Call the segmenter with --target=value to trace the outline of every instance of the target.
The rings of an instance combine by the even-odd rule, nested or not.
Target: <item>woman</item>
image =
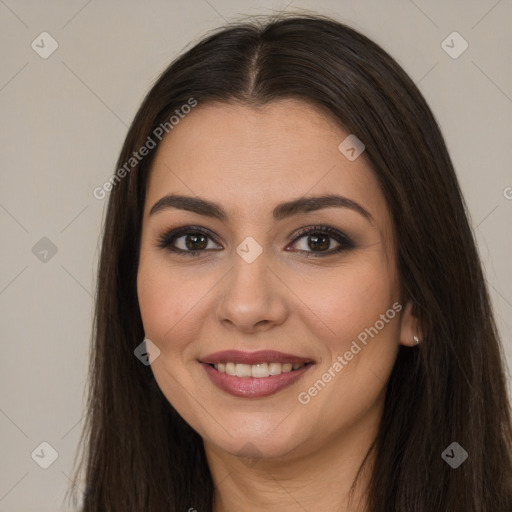
[[[439,128],[420,92],[398,64],[374,43],[347,26],[317,15],[231,25],[205,38],[170,65],[149,92],[131,126],[112,178],[99,272],[86,444],[87,456],[84,512],[145,511],[319,510],[361,512],[512,511],[511,420],[500,347],[482,271],[457,180]]]

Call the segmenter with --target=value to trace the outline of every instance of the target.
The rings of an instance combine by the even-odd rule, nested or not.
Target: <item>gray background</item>
[[[511,0],[435,1],[416,0],[370,1],[233,1],[229,0],[151,1],[28,1],[0,0],[0,71],[1,161],[0,220],[3,242],[0,263],[0,303],[2,334],[2,355],[0,359],[0,512],[70,510],[61,502],[68,487],[82,422],[99,238],[106,199],[97,201],[91,193],[115,171],[115,164],[127,127],[155,78],[175,56],[209,30],[242,15],[271,13],[274,9],[300,12],[302,8],[330,15],[362,31],[394,56],[420,87],[439,122],[455,164],[472,219],[508,361],[512,361],[512,275],[510,271],[512,191],[511,155],[512,76],[510,66],[512,4]],[[440,44],[455,30],[470,44],[463,54],[453,59]],[[33,41],[48,52],[50,40],[38,36],[47,30],[60,46],[45,60],[30,46]],[[45,440],[58,452],[58,459],[46,470],[37,464],[51,456],[49,448],[37,448]],[[461,50],[460,41],[447,39],[454,51]],[[48,238],[58,251],[53,255],[48,242]]]

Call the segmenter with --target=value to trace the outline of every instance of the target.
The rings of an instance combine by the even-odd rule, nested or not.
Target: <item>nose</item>
[[[234,265],[223,280],[221,296],[217,306],[217,318],[225,327],[249,333],[254,333],[260,331],[265,331],[283,323],[289,313],[286,298],[286,287],[269,265],[264,251],[255,261],[249,263],[234,253]]]

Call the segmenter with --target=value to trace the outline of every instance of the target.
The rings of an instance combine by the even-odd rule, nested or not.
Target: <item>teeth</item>
[[[262,363],[260,364],[252,365],[251,368],[251,376],[256,378],[267,377],[269,376],[269,365],[266,363]]]
[[[269,366],[269,374],[272,375],[277,375],[281,373],[282,371],[282,364],[280,363],[270,363]]]
[[[237,364],[235,365],[236,371],[236,376],[239,377],[250,377],[251,375],[251,365],[245,364]]]
[[[243,378],[249,377],[260,378],[287,373],[302,368],[305,363],[278,363],[274,362],[266,363],[261,363],[253,365],[229,362],[214,364],[215,369],[222,373]]]

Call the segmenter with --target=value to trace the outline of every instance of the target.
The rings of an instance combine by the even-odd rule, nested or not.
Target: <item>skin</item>
[[[364,153],[351,162],[337,148],[347,135],[328,115],[302,101],[287,98],[257,108],[236,103],[199,105],[167,135],[158,149],[147,184],[137,284],[139,303],[146,335],[161,351],[151,365],[156,381],[169,402],[201,436],[215,485],[215,511],[362,510],[369,471],[363,473],[349,509],[348,493],[360,464],[377,432],[387,382],[400,344],[412,346],[419,329],[409,304],[402,305],[389,210]],[[291,386],[265,398],[251,399],[234,397],[214,387],[198,359],[225,348],[252,351],[272,349],[312,359],[316,364]],[[299,403],[298,394],[306,391],[348,350],[358,334],[374,324],[396,301],[404,307],[306,404]],[[371,221],[352,209],[331,207],[275,221],[270,213],[276,204],[297,198],[335,193],[357,202],[371,214]],[[160,235],[172,229],[188,225],[206,227],[214,236],[199,256],[179,255],[157,246]],[[308,234],[296,240],[298,228],[325,224],[350,236],[356,247],[324,257],[307,258],[305,252],[322,252],[316,246],[308,247]],[[168,193],[196,196],[219,203],[229,213],[226,222],[173,207],[148,215],[153,204]],[[255,239],[264,251],[249,265],[235,250],[248,235]],[[173,243],[186,251],[184,234]],[[325,253],[339,246],[334,237]]]

